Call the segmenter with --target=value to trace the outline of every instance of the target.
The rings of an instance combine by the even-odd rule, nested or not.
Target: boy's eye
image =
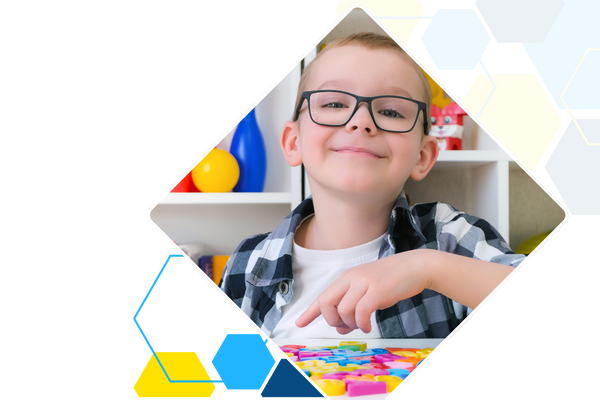
[[[325,104],[321,107],[330,108],[347,108],[347,106],[340,102],[329,102]]]
[[[389,109],[384,109],[386,110],[381,110],[380,109],[379,114],[385,117],[394,118],[404,118],[404,116],[395,110]]]

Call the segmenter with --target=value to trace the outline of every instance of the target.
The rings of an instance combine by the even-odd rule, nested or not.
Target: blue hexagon
[[[227,389],[260,389],[263,383],[274,365],[275,361],[259,334],[229,334],[222,343],[212,362],[224,383]],[[239,363],[242,359],[247,367],[241,368]]]
[[[477,0],[476,5],[492,34],[499,43],[538,42],[543,42],[545,38],[562,9],[564,5],[564,0],[530,1]]]
[[[566,109],[560,98],[563,91],[576,70],[583,56],[588,49],[600,47],[600,31],[598,27],[598,15],[600,15],[600,1],[567,1],[547,35],[543,43],[524,43],[524,47],[559,108]],[[568,108],[573,109],[592,109],[597,102],[597,92],[588,89],[584,85],[583,90],[571,89],[570,94],[571,98],[567,100]],[[592,63],[588,66],[593,67]]]
[[[589,146],[575,123],[571,122],[546,165],[546,169],[572,214],[579,215],[599,215],[600,211],[597,206],[600,202],[600,185],[598,185],[598,171],[600,171],[600,146]],[[600,139],[600,134],[593,135],[594,132],[600,132],[600,119],[577,119],[581,131],[589,133],[587,137],[589,141]]]
[[[474,69],[491,39],[474,10],[467,9],[463,10],[438,10],[422,38],[423,43],[429,52],[438,69],[454,70],[459,69]]]

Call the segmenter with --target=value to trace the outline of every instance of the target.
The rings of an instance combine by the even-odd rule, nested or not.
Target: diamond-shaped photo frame
[[[175,250],[185,255],[188,264],[252,328],[267,337],[218,287],[218,279],[211,278],[192,254],[192,246],[184,243],[198,242],[202,244],[196,254],[230,254],[240,241],[259,232],[272,230],[305,198],[310,195],[310,188],[306,183],[306,174],[300,167],[287,168],[277,141],[268,134],[279,135],[277,128],[291,118],[295,99],[295,92],[302,67],[307,65],[325,43],[354,29],[380,31],[391,36],[428,75],[433,85],[443,88],[443,96],[460,105],[461,101],[411,50],[403,45],[363,6],[357,5],[351,7],[343,16],[332,22],[275,80],[256,97],[250,105],[216,137],[214,141],[152,202],[147,211],[148,223]],[[462,154],[447,150],[438,160],[445,167],[422,182],[432,182],[422,190],[416,186],[407,188],[413,202],[430,201],[431,196],[439,196],[439,191],[432,189],[449,182],[466,186],[449,190],[444,201],[485,217],[513,244],[514,229],[509,229],[513,218],[510,212],[512,203],[522,201],[507,195],[511,184],[529,185],[536,199],[545,199],[554,214],[553,227],[519,266],[520,271],[566,226],[568,219],[566,208],[536,175],[527,170],[464,106],[463,111],[471,118],[465,118],[465,131],[477,132],[470,137],[466,134],[463,141],[464,146],[479,149]],[[175,193],[174,189],[182,184],[196,166],[215,148],[226,149],[232,144],[236,126],[254,112],[265,139],[268,170],[263,192],[250,193]],[[516,275],[518,271],[506,279],[498,288],[445,339],[437,342],[435,351],[426,360],[425,365],[459,333]],[[226,225],[227,218],[237,222],[241,214],[250,216],[236,237],[225,239],[216,227]],[[229,243],[220,247],[196,239],[193,230],[201,226],[210,227],[204,231],[215,243],[221,241]],[[475,186],[482,186],[480,202],[485,204],[482,209],[475,201],[459,200]],[[525,233],[517,231],[515,241],[524,242]],[[190,212],[190,208],[203,209],[200,213]],[[193,220],[188,219],[191,214],[196,214]],[[463,172],[469,168],[468,178]],[[230,233],[231,229],[224,229],[224,233]],[[218,270],[213,264],[213,274]],[[278,345],[291,344],[273,342]]]

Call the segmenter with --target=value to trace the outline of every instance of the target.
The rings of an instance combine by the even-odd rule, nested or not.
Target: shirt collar
[[[247,281],[255,286],[269,286],[287,279],[293,279],[291,261],[291,257],[293,246],[293,239],[296,231],[302,221],[314,213],[314,207],[311,195],[293,210],[275,230],[269,234],[265,240],[265,245],[258,255],[258,260],[248,277]],[[417,224],[411,212],[404,190],[402,190],[396,201],[391,214],[388,229],[387,241],[391,246],[382,251],[379,258],[395,253],[395,245],[393,239],[397,221],[410,221],[408,229],[418,232]],[[276,271],[271,271],[264,260],[273,258],[274,254],[267,255],[275,251],[279,253],[275,256],[282,262],[277,262]],[[281,244],[279,249],[271,249],[274,243]]]

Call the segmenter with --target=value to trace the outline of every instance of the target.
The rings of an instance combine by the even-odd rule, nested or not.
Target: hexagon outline
[[[564,95],[586,57],[590,51],[600,51],[600,48],[588,48],[580,61],[573,74],[567,83],[566,87],[563,90],[560,96],[560,98],[563,103],[576,126],[579,131],[584,139],[584,140],[588,146],[600,146],[600,143],[590,143],[578,123],[576,119],[573,115],[564,98]]]
[[[569,77],[569,72],[574,70],[577,64],[577,60],[581,58],[586,49],[598,47],[597,29],[593,28],[597,19],[596,15],[600,12],[600,3],[593,1],[565,1],[564,6],[554,24],[543,43],[521,43],[542,80],[546,83],[549,95],[554,99],[558,107],[564,110],[565,106],[560,99],[561,91]],[[564,58],[563,62],[556,62],[557,51]],[[576,100],[580,102],[584,102],[589,99],[583,97]]]

